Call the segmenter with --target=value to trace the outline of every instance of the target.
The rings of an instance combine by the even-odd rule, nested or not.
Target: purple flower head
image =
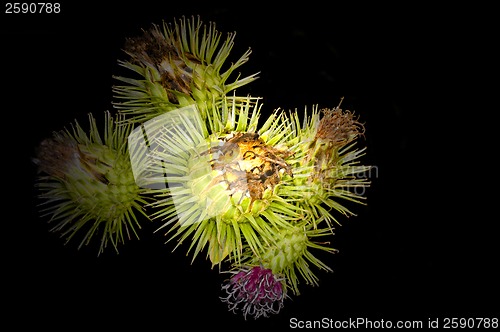
[[[227,297],[221,297],[222,301],[228,304],[228,309],[234,313],[238,310],[241,310],[246,320],[247,315],[253,316],[255,320],[261,316],[268,317],[269,313],[277,314],[283,306],[283,301],[286,296],[281,280],[277,278],[272,272],[272,270],[257,266],[250,269],[243,269],[238,272],[233,272],[234,274],[221,288],[227,293]]]

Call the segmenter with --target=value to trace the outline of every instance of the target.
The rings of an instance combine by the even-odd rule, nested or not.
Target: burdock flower
[[[286,138],[282,127],[290,124],[280,122],[282,117],[274,115],[258,130],[260,105],[249,96],[246,103],[238,108],[232,103],[225,103],[210,110],[208,121],[204,122],[194,105],[170,112],[146,122],[136,129],[129,138],[133,166],[137,181],[141,186],[151,188],[156,200],[150,204],[155,210],[152,218],[166,220],[163,226],[172,237],[179,239],[179,245],[192,236],[190,249],[194,250],[193,260],[207,246],[207,254],[214,266],[226,259],[239,261],[246,244],[256,255],[262,251],[267,241],[273,241],[275,229],[291,227],[291,221],[299,219],[301,215],[293,202],[285,200],[284,184],[291,181],[293,174],[287,160],[292,157],[284,142]]]
[[[115,120],[106,111],[103,135],[100,134],[94,117],[89,113],[90,129],[88,135],[76,121],[71,130],[67,129],[57,132],[40,143],[34,160],[39,172],[36,185],[39,191],[43,215],[49,217],[49,222],[55,224],[51,231],[58,232],[69,241],[78,234],[83,233],[79,247],[89,244],[94,237],[100,238],[99,255],[111,243],[115,250],[118,250],[118,245],[133,236],[138,237],[137,229],[141,227],[135,213],[147,216],[142,207],[147,203],[143,189],[139,188],[135,182],[127,148],[127,138],[132,128],[128,125],[118,126],[114,123],[123,116],[117,116]]]
[[[334,212],[339,213],[347,217],[356,215],[347,206],[344,202],[352,202],[358,204],[364,204],[366,188],[370,186],[370,180],[366,175],[372,166],[363,165],[359,159],[365,154],[366,147],[357,148],[358,140],[364,133],[364,126],[358,120],[351,111],[341,109],[339,105],[331,110],[327,108],[320,110],[315,107],[309,116],[306,111],[301,125],[297,112],[292,113],[290,117],[295,124],[291,141],[296,142],[292,149],[297,158],[294,167],[294,185],[289,192],[290,196],[295,198],[297,205],[309,212],[310,219],[315,226],[325,220],[329,227],[340,223]]]
[[[243,54],[237,61],[226,66],[226,61],[229,56],[234,44],[235,33],[228,34],[225,40],[212,22],[207,25],[202,24],[200,18],[191,17],[192,20],[180,19],[172,24],[163,22],[162,26],[154,25],[151,29],[144,31],[142,36],[128,39],[124,49],[131,59],[125,61],[119,61],[120,65],[134,72],[134,77],[115,76],[117,80],[126,84],[114,86],[116,100],[115,105],[118,110],[127,116],[130,122],[143,122],[169,111],[195,103],[205,120],[206,110],[218,103],[232,91],[255,80],[256,74],[229,81],[230,76],[242,65],[248,61],[250,50]],[[233,102],[237,103],[241,99],[232,96]]]
[[[286,288],[279,277],[275,276],[270,269],[266,269],[260,266],[256,266],[249,268],[243,268],[238,271],[232,271],[233,275],[222,287],[222,290],[226,292],[226,296],[220,299],[228,305],[229,310],[235,313],[240,310],[246,318],[250,316],[256,319],[262,316],[267,317],[271,314],[277,314],[283,306],[283,302],[286,297]]]

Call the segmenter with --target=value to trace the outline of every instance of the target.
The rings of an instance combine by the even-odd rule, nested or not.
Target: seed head
[[[140,36],[129,38],[125,45],[125,51],[131,58],[118,63],[133,73],[134,77],[114,76],[122,84],[113,87],[116,99],[115,107],[122,113],[127,115],[127,121],[138,123],[146,121],[166,112],[196,103],[203,119],[207,117],[206,112],[213,104],[217,105],[232,91],[257,79],[255,74],[229,82],[229,77],[242,65],[247,62],[251,51],[247,51],[235,62],[226,68],[223,68],[234,44],[235,33],[228,34],[226,39],[222,39],[222,33],[218,32],[212,22],[207,25],[203,24],[199,17],[188,20],[183,17],[172,24],[163,22],[162,26],[154,25]],[[236,103],[240,101],[239,97],[233,96],[232,101]]]
[[[43,215],[49,217],[49,222],[57,224],[51,230],[59,233],[69,241],[77,234],[84,233],[79,246],[90,243],[95,236],[101,236],[99,254],[103,252],[109,242],[118,250],[118,245],[133,235],[138,238],[137,229],[141,227],[135,215],[135,211],[147,217],[142,207],[146,204],[145,191],[137,186],[135,182],[126,144],[126,139],[131,130],[131,126],[116,126],[112,117],[106,111],[104,136],[102,140],[93,116],[89,113],[90,130],[88,136],[77,122],[72,126],[72,130],[63,130],[54,133],[52,137],[42,141],[33,160],[38,168],[37,186]]]
[[[293,177],[286,160],[290,155],[286,147],[280,144],[279,134],[269,141],[262,137],[269,137],[270,129],[260,135],[258,131],[259,106],[249,98],[245,106],[237,109],[233,104],[224,103],[222,107],[211,110],[214,114],[208,124],[201,120],[195,105],[167,113],[145,123],[131,135],[130,144],[133,165],[151,164],[150,170],[136,172],[143,174],[154,174],[150,178],[140,180],[153,188],[152,192],[158,199],[150,204],[154,210],[153,218],[166,220],[160,229],[168,229],[166,234],[172,234],[170,239],[177,238],[180,246],[190,235],[194,235],[190,249],[194,250],[193,260],[207,245],[209,259],[215,265],[226,259],[239,260],[245,243],[257,253],[267,239],[272,239],[273,226],[285,223],[289,219],[299,218],[294,205],[282,199],[279,194],[284,180]],[[146,143],[143,132],[147,134]]]

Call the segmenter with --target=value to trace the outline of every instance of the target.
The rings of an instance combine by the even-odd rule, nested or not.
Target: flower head
[[[138,237],[137,230],[140,226],[135,211],[147,217],[143,209],[146,202],[145,191],[136,185],[133,174],[127,147],[127,138],[132,126],[117,126],[114,119],[106,111],[104,137],[100,136],[95,118],[89,113],[90,130],[88,135],[76,121],[71,130],[63,130],[53,133],[53,137],[46,139],[40,143],[34,161],[38,168],[37,186],[44,216],[49,216],[49,222],[56,224],[51,231],[59,232],[69,240],[79,233],[84,233],[79,246],[90,243],[95,236],[101,236],[99,254],[111,243],[116,250],[119,244],[132,235]]]
[[[208,124],[202,121],[195,105],[169,112],[143,124],[130,136],[132,164],[139,168],[150,163],[151,168],[135,172],[146,175],[142,182],[153,188],[152,192],[158,199],[150,204],[155,210],[152,218],[165,220],[165,224],[160,228],[169,227],[167,233],[174,232],[172,238],[177,237],[180,244],[193,235],[191,247],[194,251],[194,257],[208,245],[208,255],[213,264],[219,264],[227,258],[238,260],[246,243],[257,253],[265,241],[272,238],[273,228],[280,224],[286,227],[288,220],[299,217],[293,204],[280,198],[282,180],[292,177],[286,161],[290,154],[281,142],[284,138],[280,133],[279,117],[274,116],[264,127],[265,131],[257,132],[257,123],[259,116],[259,108],[252,98],[247,97],[247,103],[241,107],[225,103],[219,108],[214,108]]]
[[[340,105],[333,109],[322,109],[323,116],[319,124],[316,135],[316,139],[318,139],[329,142],[332,145],[343,146],[358,137],[359,135],[364,133],[364,126],[355,118],[353,113],[349,111],[340,109]]]
[[[235,313],[239,310],[243,313],[244,317],[251,316],[256,319],[262,316],[267,317],[271,314],[277,314],[283,306],[284,299],[286,298],[286,290],[280,278],[276,277],[270,269],[266,269],[260,266],[255,266],[251,268],[244,268],[238,271],[232,271],[233,275],[221,288],[228,294],[220,299],[228,305],[229,310]]]
[[[135,77],[115,76],[121,85],[114,86],[116,100],[115,105],[118,110],[127,116],[128,121],[135,122],[143,122],[166,112],[196,103],[204,119],[207,115],[205,111],[213,105],[218,103],[232,91],[255,80],[256,74],[234,80],[230,83],[229,78],[235,70],[248,61],[250,50],[245,53],[235,62],[224,68],[234,44],[235,33],[229,34],[221,45],[222,34],[216,30],[214,22],[204,26],[199,17],[188,20],[183,17],[173,24],[164,22],[162,26],[155,25],[140,36],[128,39],[124,51],[131,57],[127,60],[118,62],[124,67],[133,72]],[[233,97],[234,102],[238,102],[239,98]]]

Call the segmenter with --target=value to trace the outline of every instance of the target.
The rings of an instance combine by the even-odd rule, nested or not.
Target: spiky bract
[[[150,179],[158,199],[151,204],[157,211],[153,217],[165,220],[164,227],[171,226],[167,233],[174,232],[173,237],[179,238],[179,245],[192,234],[193,238],[189,250],[194,249],[193,259],[208,245],[207,254],[213,264],[219,264],[226,258],[239,261],[244,245],[248,245],[255,254],[261,252],[266,241],[272,241],[275,227],[285,228],[301,216],[295,205],[283,199],[282,187],[292,180],[292,172],[286,161],[291,156],[283,142],[286,138],[282,133],[281,116],[273,114],[258,132],[258,121],[260,114],[260,106],[254,98],[247,97],[247,102],[238,107],[233,103],[223,103],[220,107],[212,108],[208,123],[201,120],[198,113],[191,108],[165,114],[168,119],[160,130],[150,131],[149,122],[145,124],[149,145],[156,148],[150,152],[153,174],[159,175]],[[162,183],[165,189],[160,190]]]
[[[317,238],[322,238],[333,235],[329,228],[315,228],[309,219],[295,223],[292,227],[280,228],[275,228],[273,235],[274,237],[272,242],[268,242],[261,253],[257,256],[247,249],[243,256],[243,266],[262,266],[273,271],[274,274],[284,276],[283,281],[284,287],[289,288],[296,295],[300,294],[299,287],[300,277],[309,285],[318,286],[318,278],[314,272],[314,268],[330,272],[333,270],[314,255],[313,251],[317,250],[334,253],[338,250],[331,247],[330,241],[318,241]]]
[[[78,234],[83,233],[79,247],[89,244],[94,237],[100,237],[99,255],[111,243],[115,250],[119,250],[117,246],[133,236],[138,237],[139,222],[135,214],[137,211],[147,217],[143,207],[147,202],[144,189],[139,188],[135,182],[127,149],[127,138],[131,130],[131,126],[118,126],[114,123],[123,116],[113,117],[106,111],[103,136],[99,132],[95,118],[89,113],[90,126],[88,134],[77,121],[70,128],[53,133],[52,137],[41,142],[34,161],[39,171],[36,186],[39,191],[43,215],[49,217],[49,222],[55,223],[52,232],[58,232],[69,241]]]
[[[325,220],[330,226],[334,223],[341,224],[332,212],[337,212],[347,217],[355,215],[344,203],[348,201],[358,204],[364,204],[366,187],[370,186],[370,180],[366,175],[372,166],[361,165],[359,159],[364,155],[366,148],[357,149],[357,140],[364,132],[364,126],[354,118],[354,114],[347,110],[341,110],[340,105],[335,108],[318,110],[318,107],[314,108],[311,115],[305,114],[302,126],[296,112],[290,116],[295,124],[293,141],[297,143],[292,149],[298,158],[295,165],[296,174],[294,183],[299,192],[290,194],[297,198],[298,205],[312,213],[311,220],[315,225]]]
[[[169,111],[196,103],[204,120],[207,116],[206,111],[216,105],[232,91],[257,79],[256,74],[241,78],[237,77],[233,82],[229,82],[229,77],[242,65],[247,62],[250,54],[250,49],[237,60],[225,69],[225,65],[234,44],[235,33],[229,33],[221,45],[222,34],[216,30],[214,22],[204,26],[199,17],[187,21],[184,17],[173,24],[163,22],[163,26],[154,25],[141,36],[129,39],[124,51],[131,57],[128,61],[119,61],[120,65],[130,70],[140,77],[134,78],[116,76],[124,85],[118,85],[113,88],[117,100],[114,104],[118,110],[127,116],[128,121],[137,122],[143,122]],[[240,101],[240,97],[231,97],[236,104]]]

